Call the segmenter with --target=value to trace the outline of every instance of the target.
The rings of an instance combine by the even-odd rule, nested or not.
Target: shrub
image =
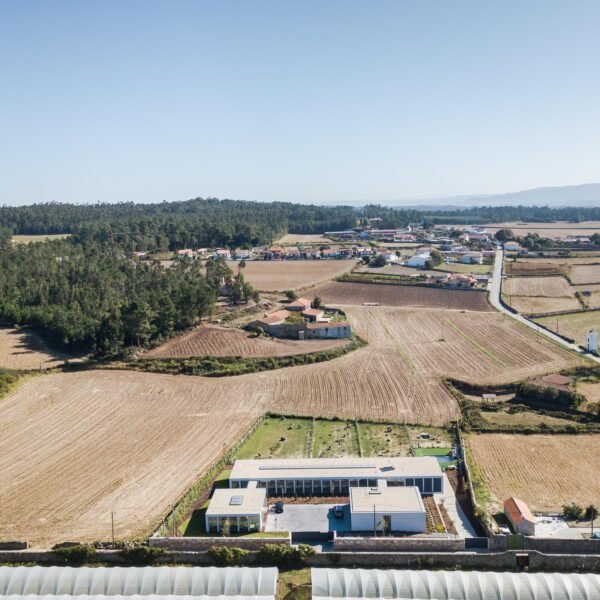
[[[164,550],[161,548],[151,548],[147,546],[136,546],[138,547],[125,548],[119,552],[119,557],[134,564],[148,565],[154,562],[156,558],[164,554]]]
[[[93,561],[96,555],[96,549],[92,546],[84,544],[60,548],[54,551],[62,561],[68,564],[78,564]]]
[[[291,301],[297,300],[298,296],[294,290],[287,290],[285,293],[286,298]]]
[[[584,512],[583,508],[579,505],[575,503],[572,503],[568,505],[563,505],[563,509],[562,513],[564,518],[568,520],[578,520],[582,518]]]
[[[249,552],[243,549],[235,547],[217,546],[212,546],[207,552],[217,566],[232,566],[241,564]]]
[[[312,555],[316,552],[312,547],[301,543],[297,548],[278,544],[267,544],[261,548],[258,554],[258,559],[260,563],[282,567],[298,567],[302,565],[307,557]]]

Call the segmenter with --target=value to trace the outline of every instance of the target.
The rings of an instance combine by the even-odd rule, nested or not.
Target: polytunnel
[[[39,567],[0,567],[0,598],[11,600],[89,600],[93,599],[122,600],[156,600],[160,599],[181,600],[189,599],[200,600],[234,599],[275,600],[278,572],[276,568],[223,567],[100,567],[96,568]]]
[[[600,600],[600,575],[594,574],[483,572],[346,569],[312,569],[312,600],[363,599],[433,600]]]

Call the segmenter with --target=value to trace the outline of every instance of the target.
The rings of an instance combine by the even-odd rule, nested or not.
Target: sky
[[[600,1],[504,0],[500,2],[450,0],[307,0],[171,1],[139,0],[0,0],[0,204],[26,204],[34,202],[156,202],[208,197],[326,203],[388,202],[466,194],[507,192],[540,186],[579,184],[600,181]]]

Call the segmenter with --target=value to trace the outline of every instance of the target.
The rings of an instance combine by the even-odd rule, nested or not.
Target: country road
[[[599,364],[600,364],[600,358],[583,351],[577,344],[570,343],[559,336],[543,328],[520,314],[516,314],[504,307],[501,302],[502,281],[503,273],[503,259],[504,253],[503,249],[498,248],[496,254],[492,279],[488,285],[489,300],[494,308],[529,327],[538,333],[547,337],[566,348],[575,352]]]

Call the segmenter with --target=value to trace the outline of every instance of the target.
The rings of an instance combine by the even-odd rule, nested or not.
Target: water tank
[[[598,352],[599,344],[599,337],[600,337],[598,332],[594,330],[590,330],[587,335],[587,350],[591,352]]]

